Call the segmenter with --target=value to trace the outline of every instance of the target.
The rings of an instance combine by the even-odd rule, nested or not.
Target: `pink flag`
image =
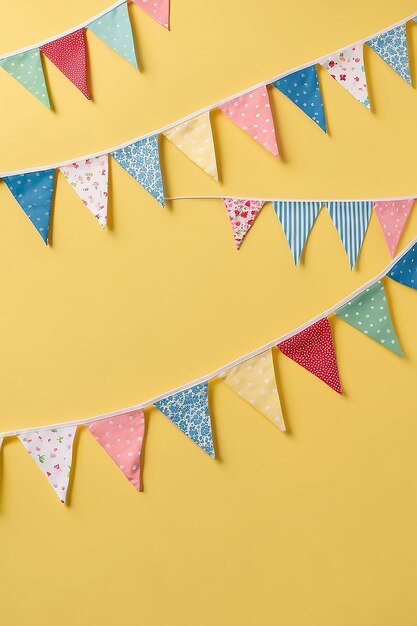
[[[374,202],[373,206],[384,235],[391,257],[394,257],[400,237],[411,212],[414,200],[408,199],[407,200],[387,201],[378,201]]]
[[[56,66],[84,95],[88,99],[90,99],[90,95],[87,82],[87,68],[85,38],[85,27],[46,44],[40,47],[41,52],[51,60]]]
[[[270,106],[269,95],[266,86],[263,86],[254,90],[249,93],[229,101],[219,107],[232,121],[275,156],[279,154],[276,139],[274,123]]]
[[[166,28],[169,29],[170,4],[170,0],[132,0],[143,9],[157,21],[161,24]]]
[[[140,459],[145,429],[144,412],[142,408],[134,411],[117,415],[111,418],[105,419],[88,424],[88,428],[92,434],[121,470],[132,485],[139,491],[140,489]]]
[[[251,199],[222,198],[226,209],[233,229],[236,248],[239,249],[246,235],[263,206],[264,202],[260,200]]]

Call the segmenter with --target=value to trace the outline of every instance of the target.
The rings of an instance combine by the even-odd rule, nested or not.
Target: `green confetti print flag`
[[[88,25],[88,29],[95,33],[99,38],[128,61],[136,68],[138,67],[135,51],[134,43],[128,9],[126,2],[92,22]]]
[[[336,311],[336,315],[352,326],[382,345],[400,356],[404,356],[391,320],[383,284],[379,281]]]
[[[31,50],[14,55],[0,60],[0,66],[14,78],[19,82],[43,104],[50,109],[50,104],[47,89],[45,82],[42,64],[39,49],[36,48]]]

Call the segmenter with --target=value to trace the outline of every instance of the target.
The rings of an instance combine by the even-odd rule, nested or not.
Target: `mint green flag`
[[[46,85],[45,81],[40,53],[38,47],[0,60],[0,66],[25,87],[43,104],[50,109],[50,104]]]
[[[336,311],[336,315],[374,340],[390,350],[403,357],[403,353],[391,321],[384,288],[381,282],[379,281]]]
[[[110,11],[89,24],[88,28],[110,47],[117,52],[133,65],[137,68],[138,67],[128,9],[126,2]]]

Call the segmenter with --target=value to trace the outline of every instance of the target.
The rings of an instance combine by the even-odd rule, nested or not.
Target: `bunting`
[[[236,249],[239,249],[243,240],[251,227],[263,206],[264,202],[260,200],[251,199],[222,198],[233,230]]]
[[[108,154],[101,156],[77,162],[60,168],[61,171],[71,186],[89,210],[95,216],[102,228],[106,227],[107,221],[108,178]]]
[[[365,71],[363,56],[363,44],[356,44],[340,52],[330,55],[322,64],[325,69],[329,72],[331,76],[362,104],[369,109],[370,105],[368,94]]]
[[[342,201],[331,201],[326,203],[331,218],[338,231],[343,244],[349,259],[351,270],[355,265],[367,230],[372,209],[372,201],[352,201],[348,202]]]
[[[388,274],[389,278],[414,289],[417,289],[417,245],[414,245],[393,267]]]
[[[133,2],[142,8],[158,22],[167,29],[169,29],[170,5],[170,0],[133,0]]]
[[[298,265],[305,243],[313,226],[322,206],[322,202],[318,201],[273,201],[274,210],[281,224],[293,255],[295,264]]]
[[[50,108],[48,93],[45,81],[40,53],[38,47],[34,49],[11,56],[0,60],[0,66],[14,78],[19,82],[43,104],[48,108]]]
[[[326,133],[326,122],[323,103],[318,80],[316,64],[310,66],[292,73],[274,82],[273,85],[293,102]]]
[[[125,2],[87,25],[101,40],[123,57],[136,68],[138,67],[131,25],[128,9],[127,2]]]
[[[406,24],[401,24],[375,37],[366,42],[371,48],[407,82],[411,84],[411,80],[409,64],[406,28]]]
[[[412,198],[407,200],[387,201],[378,201],[374,202],[373,206],[384,235],[391,257],[395,256],[396,250],[403,230],[410,214],[414,201]]]
[[[51,60],[54,64],[83,94],[88,100],[90,97],[87,80],[87,67],[85,37],[85,29],[82,28],[41,46],[40,51]]]

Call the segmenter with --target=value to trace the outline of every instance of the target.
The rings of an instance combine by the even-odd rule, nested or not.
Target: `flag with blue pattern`
[[[317,201],[274,201],[273,204],[274,209],[281,224],[293,255],[294,261],[296,265],[298,264],[306,241],[321,208],[323,202]]]
[[[331,201],[326,203],[331,218],[338,231],[343,244],[349,259],[351,270],[355,266],[363,240],[367,231],[372,209],[372,201]]]
[[[406,24],[401,24],[385,32],[378,35],[367,41],[367,45],[369,46],[407,82],[411,84],[411,80],[409,64],[406,28]]]
[[[387,274],[388,277],[402,284],[417,290],[417,245],[414,245],[392,268]]]

